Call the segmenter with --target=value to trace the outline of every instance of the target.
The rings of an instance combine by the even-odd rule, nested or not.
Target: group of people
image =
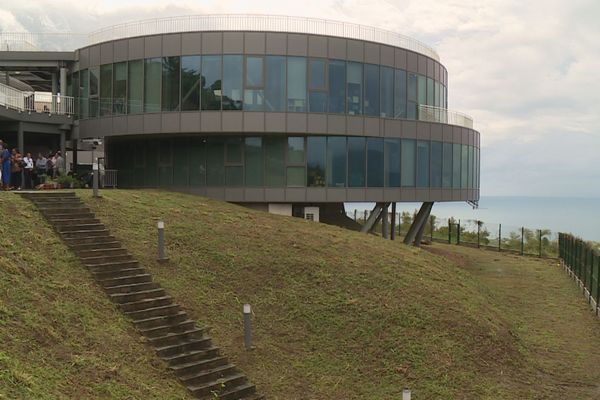
[[[11,152],[7,143],[0,140],[0,175],[1,189],[6,190],[11,190],[32,189],[41,183],[45,182],[46,177],[54,178],[65,173],[65,160],[60,151],[50,153],[46,158],[40,152],[35,160],[34,160],[29,152],[24,156],[14,147]]]

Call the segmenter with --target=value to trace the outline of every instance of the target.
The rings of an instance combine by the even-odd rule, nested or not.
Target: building
[[[119,187],[157,187],[193,193],[281,213],[304,215],[307,206],[313,219],[328,218],[340,212],[345,202],[377,202],[372,223],[387,212],[387,204],[399,202],[479,201],[480,135],[467,115],[448,110],[448,72],[433,49],[413,39],[391,32],[353,24],[305,18],[249,15],[222,16],[191,16],[144,21],[107,28],[88,35],[88,44],[68,54],[66,90],[74,99],[73,123],[69,135],[71,146],[87,138],[103,138],[107,168],[118,170]]]

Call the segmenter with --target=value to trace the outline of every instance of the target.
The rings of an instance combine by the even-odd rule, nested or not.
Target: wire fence
[[[599,254],[600,248],[599,243],[589,242],[569,234],[560,233],[558,238],[559,248],[559,256],[562,265],[567,271],[578,283],[592,307],[598,314],[598,305],[600,301],[600,258]]]

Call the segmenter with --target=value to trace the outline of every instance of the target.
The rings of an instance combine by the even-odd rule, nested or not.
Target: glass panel
[[[196,111],[200,110],[200,93],[201,71],[201,56],[181,56],[181,111]]]
[[[205,186],[206,182],[206,139],[202,138],[191,138],[189,146],[189,181],[191,187]]]
[[[366,187],[366,137],[348,137],[348,187]]]
[[[180,96],[179,92],[180,84],[180,57],[162,57],[162,111],[179,111],[179,102]]]
[[[327,112],[327,93],[323,91],[310,91],[309,96],[309,104],[310,112]]]
[[[346,137],[330,137],[327,138],[327,178],[328,186],[333,187],[345,187],[346,175]]]
[[[406,187],[415,187],[415,176],[416,154],[416,144],[415,140],[411,139],[401,139],[401,186]]]
[[[385,161],[385,169],[384,173],[385,177],[385,187],[399,187],[401,181],[400,170],[401,172],[400,153],[400,139],[385,139],[384,145],[385,149],[384,159]]]
[[[426,105],[427,101],[427,90],[426,77],[421,75],[417,75],[418,81],[418,101],[417,99],[418,104]]]
[[[326,64],[325,60],[310,60],[309,63],[310,80],[310,84],[309,89],[316,89],[325,90],[326,88],[325,75]]]
[[[89,69],[89,118],[97,118],[99,114],[99,106],[98,102],[99,90],[99,82],[100,72],[98,67],[94,67]]]
[[[143,94],[144,72],[143,60],[135,60],[133,61],[129,61],[128,66],[128,92],[127,96],[128,100],[128,104],[127,113],[132,114],[143,113]]]
[[[246,89],[244,93],[244,106],[245,110],[252,111],[260,111],[264,110],[264,89]]]
[[[432,106],[434,106],[434,82],[432,78],[427,78],[427,105]]]
[[[243,177],[243,166],[225,166],[226,176],[226,186],[244,186]]]
[[[84,118],[88,118],[89,114],[88,104],[89,102],[89,74],[87,69],[83,69],[85,70],[80,71],[80,90],[79,94],[80,98],[80,117],[86,119]]]
[[[288,165],[293,164],[300,164],[304,165],[305,161],[304,158],[304,137],[288,137]]]
[[[328,67],[329,77],[328,81],[329,87],[329,113],[345,113],[345,102],[346,68],[346,64],[344,61],[334,60],[330,60]]]
[[[113,113],[117,115],[125,114],[126,111],[125,106],[126,102],[127,82],[127,62],[114,63],[113,78]]]
[[[406,71],[402,70],[395,70],[394,89],[394,118],[407,118],[407,114],[406,110],[407,106],[407,90]]]
[[[201,102],[201,110],[221,110],[221,104],[221,56],[202,56],[202,79]]]
[[[285,173],[285,146],[286,142],[284,137],[265,137],[264,140],[265,162],[265,185],[271,187],[284,187],[286,178]]]
[[[262,143],[262,139],[259,137],[250,137],[245,139],[245,178],[246,186],[263,186],[263,164]]]
[[[100,116],[111,115],[112,111],[112,64],[108,64],[100,66]]]
[[[241,55],[225,55],[223,58],[223,93],[222,106],[223,110],[242,110],[243,77],[243,68],[242,61],[243,59]]]
[[[161,109],[161,103],[160,99],[161,95],[161,85],[162,65],[161,58],[144,59],[145,68],[144,79],[144,112],[159,112]]]
[[[371,138],[373,137],[367,139],[367,187],[384,187],[384,142],[382,138]]]
[[[351,62],[347,62],[348,71],[347,78],[347,94],[348,114],[353,115],[358,115],[362,114],[362,96],[363,64]]]
[[[461,144],[453,144],[453,179],[452,188],[460,188],[461,172]]]
[[[282,56],[266,56],[266,66],[265,109],[268,111],[285,111],[286,87],[286,58]]]
[[[416,119],[417,115],[418,88],[417,79],[417,75],[412,73],[408,73],[407,94],[407,119]]]
[[[263,88],[263,57],[246,57],[246,88]]]
[[[189,146],[189,140],[186,138],[178,138],[173,141],[173,153],[176,161],[173,164],[173,182],[176,187],[189,187],[189,162],[188,158]]]
[[[157,140],[148,140],[146,143],[146,152],[145,157],[146,163],[144,171],[144,187],[157,187],[158,179],[158,153],[159,149]]]
[[[381,67],[381,88],[380,111],[380,116],[387,118],[393,118],[394,114],[394,69],[387,67]]]
[[[307,137],[307,186],[316,187],[321,187],[325,186],[326,155],[326,137]]]
[[[466,145],[462,145],[461,154],[461,180],[460,187],[463,188],[467,188],[468,178],[468,146]]]
[[[224,138],[212,137],[207,139],[206,146],[207,174],[206,180],[207,182],[207,186],[222,186],[225,184],[224,151]]]
[[[365,64],[364,69],[364,115],[379,116],[379,102],[380,98],[379,87],[379,65]]]
[[[228,164],[242,164],[242,139],[239,137],[231,137],[226,139],[225,154],[225,162]]]
[[[452,186],[452,143],[443,143],[443,169],[442,186],[445,188],[451,188]]]
[[[293,112],[306,112],[306,58],[302,57],[288,57],[287,62],[288,63],[287,76],[288,105],[287,110]]]
[[[439,107],[440,107],[440,95],[441,85],[437,82],[435,82],[434,88],[435,86],[434,101],[434,106]]]
[[[430,173],[429,164],[429,147],[430,143],[427,141],[417,141],[417,187],[429,187],[429,171]]]
[[[172,144],[171,140],[167,139],[161,139],[159,143],[158,150],[159,159],[158,172],[158,186],[171,186],[173,183],[172,153]]]
[[[432,141],[431,144],[431,187],[438,188],[442,186],[442,143],[437,141]]]
[[[287,167],[287,187],[305,187],[305,178],[306,176],[305,171],[305,167]]]
[[[472,146],[468,146],[468,180],[467,187],[469,188],[473,188],[474,167],[474,155],[473,148]]]

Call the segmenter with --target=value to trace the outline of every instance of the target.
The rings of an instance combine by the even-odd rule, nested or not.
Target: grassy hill
[[[398,399],[403,387],[411,387],[415,399],[593,398],[597,393],[598,374],[593,367],[600,362],[600,352],[592,345],[600,336],[600,327],[569,280],[550,262],[440,245],[422,250],[335,227],[264,213],[200,197],[155,191],[104,191],[102,199],[93,199],[89,191],[78,192],[98,216],[193,318],[212,327],[212,339],[249,377],[269,399]],[[0,228],[0,394],[8,398],[184,398],[185,394],[146,347],[138,342],[138,337],[27,202],[14,195],[0,193],[0,215],[12,216]],[[242,342],[242,303],[253,305],[255,351],[245,352]],[[156,263],[156,221],[165,220],[169,264]],[[535,278],[537,286],[528,285]]]

